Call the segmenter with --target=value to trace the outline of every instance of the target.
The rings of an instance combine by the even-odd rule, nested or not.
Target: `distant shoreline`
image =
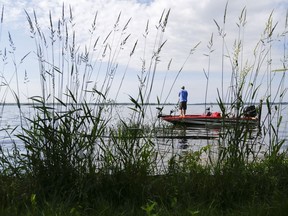
[[[86,103],[88,105],[134,105],[133,103],[129,102],[110,103],[109,102],[107,103]],[[155,103],[145,103],[142,105],[151,105],[156,106],[156,105],[160,106],[169,105],[175,105],[178,103],[159,103],[161,104]],[[18,104],[16,103],[0,103],[0,106],[6,106],[4,105],[14,106],[18,106]],[[269,104],[275,105],[279,105],[279,104],[283,105],[287,105],[288,103],[288,102],[273,102],[275,103],[270,102]],[[22,106],[33,105],[42,104],[40,103],[20,103],[19,105]],[[252,104],[257,105],[261,104],[259,102],[255,103],[249,102],[243,104],[246,105],[250,105]],[[205,103],[188,103],[188,105],[205,105]],[[206,105],[218,105],[218,103],[206,103]],[[47,103],[44,105],[53,105],[53,103]],[[54,103],[54,105],[61,105],[61,103]],[[227,105],[232,104],[230,103],[224,103],[222,104]],[[68,103],[65,105],[74,104],[75,106],[75,103]],[[264,104],[268,104],[265,102],[261,103]],[[78,103],[79,105],[84,103]]]

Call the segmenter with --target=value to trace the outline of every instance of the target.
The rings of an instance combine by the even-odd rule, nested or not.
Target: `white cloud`
[[[143,55],[145,47],[143,37],[147,21],[149,20],[149,33],[146,48],[146,58],[149,59],[152,54],[152,50],[157,32],[155,28],[163,11],[171,10],[167,27],[162,42],[167,41],[160,56],[159,71],[165,73],[169,61],[173,58],[169,74],[168,90],[174,81],[176,74],[183,64],[190,51],[197,43],[201,41],[195,52],[188,60],[172,92],[178,91],[178,87],[183,84],[190,90],[198,93],[191,96],[191,102],[203,102],[203,87],[206,83],[203,71],[208,69],[208,58],[203,55],[208,52],[207,46],[213,32],[214,43],[213,47],[214,51],[211,56],[211,76],[218,77],[217,81],[208,87],[214,91],[210,98],[215,102],[216,88],[220,85],[219,81],[222,64],[222,40],[218,33],[214,19],[222,28],[226,0],[157,0],[151,1],[137,0],[67,0],[61,1],[57,0],[43,1],[34,0],[26,1],[17,0],[13,1],[2,1],[5,7],[5,21],[9,24],[9,28],[16,29],[23,28],[24,32],[28,32],[28,26],[25,15],[24,8],[32,17],[34,9],[42,30],[48,29],[49,23],[49,12],[51,12],[55,27],[58,20],[62,15],[62,5],[65,4],[65,13],[68,17],[70,4],[73,12],[77,40],[82,43],[88,45],[90,37],[89,33],[96,11],[98,13],[95,37],[99,35],[103,41],[106,36],[112,30],[120,12],[121,16],[119,27],[120,31],[127,22],[131,18],[127,31],[123,38],[131,34],[123,54],[118,59],[125,66],[128,61],[126,57],[131,50],[136,40],[138,39],[138,46],[135,55],[130,63],[131,67],[141,70],[141,63],[140,59]],[[279,22],[275,34],[283,32],[287,2],[283,0],[264,0],[260,1],[242,0],[234,0],[228,2],[225,27],[227,48],[232,55],[234,41],[239,38],[237,24],[243,8],[247,8],[247,22],[243,31],[244,37],[240,36],[244,44],[244,59],[252,62],[253,51],[263,32],[270,14],[273,9],[273,22]],[[276,56],[275,62],[279,61],[278,49],[273,48],[273,55]],[[226,71],[232,70],[229,66],[229,61],[225,60],[225,66]],[[160,90],[160,84],[156,86],[156,95]],[[176,101],[175,93],[169,101]],[[137,90],[137,84],[133,89]],[[272,68],[277,67],[272,64]]]

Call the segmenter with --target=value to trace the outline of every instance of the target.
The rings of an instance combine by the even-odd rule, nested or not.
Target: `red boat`
[[[234,117],[222,116],[219,112],[215,112],[211,113],[209,112],[206,114],[187,115],[183,116],[175,115],[163,115],[160,110],[160,112],[158,116],[159,117],[165,121],[169,122],[175,125],[181,125],[205,127],[222,127],[234,125],[238,124],[245,125],[257,126],[259,122],[257,115],[255,106],[253,106],[253,111],[252,108],[248,108],[248,111],[244,109],[244,113],[243,116],[239,117]]]

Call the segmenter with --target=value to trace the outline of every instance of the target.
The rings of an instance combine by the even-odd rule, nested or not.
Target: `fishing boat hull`
[[[176,116],[168,115],[161,115],[160,117],[165,121],[169,122],[175,125],[200,126],[199,127],[203,126],[208,127],[213,127],[217,126],[219,127],[233,125],[239,124],[244,125],[255,125],[255,127],[258,123],[258,119],[254,117],[244,117],[240,118],[230,117],[215,116],[199,115],[187,115],[183,117],[175,115]]]

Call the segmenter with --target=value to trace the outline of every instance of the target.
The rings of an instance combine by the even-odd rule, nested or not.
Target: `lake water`
[[[186,128],[185,130],[177,128],[174,128],[172,132],[174,136],[169,135],[169,137],[165,137],[165,132],[161,131],[156,135],[154,140],[156,148],[164,155],[171,156],[171,154],[177,154],[189,151],[197,151],[203,147],[209,145],[216,147],[217,139],[222,130],[218,129],[194,128]],[[0,121],[0,144],[2,148],[12,149],[13,141],[20,149],[24,149],[22,142],[13,135],[19,131],[21,131],[21,118],[24,126],[26,125],[25,118],[26,117],[32,118],[34,111],[29,105],[22,105],[21,109],[22,111],[22,117],[20,117],[19,110],[16,105],[5,105],[2,110]],[[279,110],[281,110],[282,121],[278,129],[278,138],[285,141],[281,149],[285,150],[288,146],[288,135],[287,131],[288,117],[288,105],[274,105],[269,116],[266,106],[263,104],[261,122],[263,122],[262,129],[262,136],[259,136],[258,143],[265,149],[269,148],[270,143],[273,138],[271,134],[271,128],[267,127],[267,123],[271,121],[276,129]],[[162,124],[169,125],[157,117],[157,110],[155,105],[151,105],[147,107],[145,117],[145,123],[161,127]],[[132,105],[122,105],[113,108],[114,113],[111,122],[117,122],[120,118],[125,119],[125,118],[129,119]],[[205,109],[204,105],[188,105],[187,113],[194,113],[199,114],[203,113]],[[163,108],[163,113],[170,113],[170,110],[174,110],[176,106],[168,105]],[[219,111],[218,106],[216,105],[211,107],[211,111]],[[5,130],[8,128],[16,128],[12,134],[10,130]]]

